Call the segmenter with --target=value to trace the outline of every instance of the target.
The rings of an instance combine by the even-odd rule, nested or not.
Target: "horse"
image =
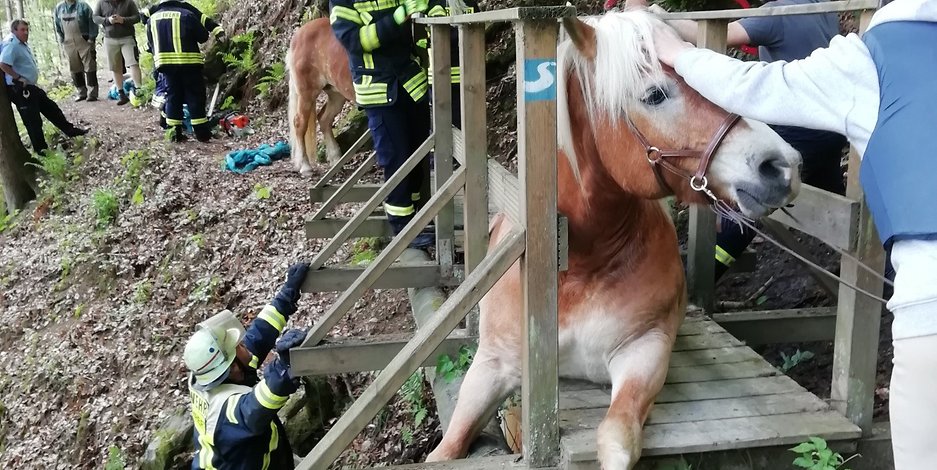
[[[800,155],[763,123],[733,116],[700,96],[671,69],[658,62],[653,42],[653,29],[664,25],[647,11],[627,11],[586,19],[566,19],[557,54],[557,144],[558,212],[568,217],[568,269],[558,274],[558,372],[561,377],[611,384],[612,403],[597,430],[598,458],[604,470],[632,469],[642,453],[642,429],[655,398],[664,384],[677,331],[684,318],[687,301],[685,280],[674,224],[659,199],[672,194],[683,201],[696,204],[715,204],[750,217],[760,217],[792,200],[800,187]],[[518,261],[480,301],[480,337],[477,352],[461,386],[453,416],[440,444],[426,457],[429,462],[463,458],[472,442],[503,401],[520,386],[524,342],[522,280]],[[490,222],[490,250],[515,229],[511,221],[500,213]]]
[[[317,122],[324,138],[327,158],[330,163],[336,162],[341,156],[342,151],[335,138],[332,126],[335,118],[347,101],[354,102],[355,97],[347,53],[333,33],[328,18],[319,18],[306,23],[293,34],[285,62],[289,71],[289,91],[288,112],[290,131],[291,159],[296,169],[304,176],[310,176],[317,157],[317,136],[315,122]],[[322,92],[326,92],[327,100],[322,109],[316,110],[316,101]]]

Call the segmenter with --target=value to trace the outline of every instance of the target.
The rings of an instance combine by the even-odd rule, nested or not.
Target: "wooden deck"
[[[701,318],[688,318],[682,327],[675,345],[666,383],[645,426],[643,457],[693,454],[714,451],[792,445],[815,435],[834,442],[860,438],[861,430],[824,402],[778,370],[712,320]],[[610,386],[578,381],[562,381],[560,392],[560,416],[562,459],[558,469],[598,469],[595,432],[606,413],[611,399]],[[418,469],[486,469],[527,468],[521,463],[514,462],[519,456],[488,460],[478,459],[456,461],[445,465],[416,464],[397,468]]]

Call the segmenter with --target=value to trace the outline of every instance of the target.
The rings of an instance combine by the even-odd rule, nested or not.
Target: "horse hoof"
[[[300,170],[300,173],[302,177],[308,178],[313,176],[313,170],[310,168],[304,168]]]

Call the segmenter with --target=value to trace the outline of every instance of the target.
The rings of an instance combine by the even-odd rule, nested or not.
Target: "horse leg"
[[[341,111],[347,99],[335,90],[327,89],[327,101],[325,105],[319,113],[318,120],[319,129],[322,131],[323,139],[325,144],[327,159],[330,164],[334,164],[341,158],[342,154],[341,148],[335,137],[333,127],[335,118]]]
[[[456,406],[450,423],[440,443],[427,457],[426,462],[432,462],[457,459],[465,456],[471,444],[495,413],[500,405],[520,384],[519,357],[516,362],[504,360],[507,356],[490,348],[484,348],[480,345],[472,364],[466,374],[460,389]]]
[[[612,399],[609,411],[597,430],[598,457],[603,470],[630,470],[638,461],[642,448],[642,428],[657,395],[664,384],[674,341],[674,336],[658,329],[652,329],[617,352],[609,361],[609,371],[612,383]]]
[[[288,112],[290,128],[291,160],[295,168],[304,176],[312,175],[312,169],[307,160],[307,156],[311,150],[314,158],[316,149],[315,142],[315,126],[311,124],[310,119],[315,109],[315,97],[319,95],[319,90],[307,90],[300,87],[299,79],[293,75],[291,67],[291,74],[289,82],[289,97]],[[310,129],[312,134],[312,147],[309,146],[310,141],[309,137]]]

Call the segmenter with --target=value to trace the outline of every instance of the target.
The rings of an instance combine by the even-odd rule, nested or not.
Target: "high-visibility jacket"
[[[196,452],[191,469],[219,470],[294,469],[292,451],[283,426],[277,415],[278,410],[284,406],[290,394],[297,390],[298,382],[290,378],[288,369],[278,360],[271,363],[264,369],[264,380],[252,387],[228,383],[220,385],[207,391],[202,391],[194,389],[194,375],[189,375],[190,395],[195,432],[193,437]],[[267,305],[248,328],[242,343],[253,354],[249,366],[256,369],[272,349],[287,320],[274,305]]]
[[[408,19],[399,25],[394,17],[395,10],[403,5],[402,0],[330,0],[330,20],[334,33],[347,52],[351,69],[357,104],[363,108],[387,106],[396,102],[398,90],[401,86],[417,103],[426,97],[428,86],[425,70],[417,61],[411,23]]]
[[[198,45],[207,41],[212,34],[218,36],[224,33],[220,25],[193,6],[183,1],[173,0],[165,0],[141,12],[141,17],[146,25],[147,42],[156,68],[165,65],[200,65],[205,62]]]
[[[450,49],[451,53],[450,63],[451,67],[451,84],[461,84],[461,72],[459,58],[459,36],[457,27],[451,27]],[[430,7],[426,15],[431,17],[448,16],[452,16],[452,10],[448,4],[448,0],[433,0],[429,3]],[[465,10],[462,14],[478,13],[480,10],[477,0],[465,0]],[[430,49],[428,55],[430,61],[428,75],[430,85],[432,85],[432,52]]]

